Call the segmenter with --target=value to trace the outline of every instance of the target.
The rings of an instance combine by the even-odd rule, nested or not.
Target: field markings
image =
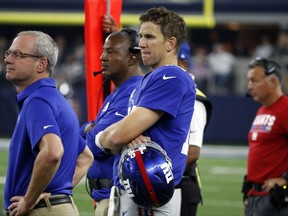
[[[0,184],[5,184],[6,180],[6,177],[0,176]]]
[[[246,146],[237,146],[229,145],[231,146],[215,145],[203,145],[202,149],[201,150],[201,157],[205,157],[224,158],[234,158],[232,159],[239,158],[247,158],[248,152],[248,147]]]
[[[215,166],[210,169],[211,174],[220,175],[244,175],[246,172],[246,168],[233,167],[221,166]]]
[[[243,202],[241,201],[224,200],[223,199],[219,200],[208,199],[204,199],[203,204],[203,206],[215,206],[219,207],[220,206],[225,207],[229,206],[230,207],[239,207],[243,206]]]

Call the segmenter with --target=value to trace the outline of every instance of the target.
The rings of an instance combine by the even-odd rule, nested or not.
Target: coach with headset
[[[274,61],[259,57],[249,63],[249,69],[247,74],[248,84],[248,92],[254,101],[258,102],[262,105],[258,110],[249,132],[248,136],[249,148],[247,167],[247,175],[245,176],[242,191],[244,195],[245,215],[248,216],[288,215],[288,188],[287,190],[288,179],[288,97],[282,93],[280,66]]]

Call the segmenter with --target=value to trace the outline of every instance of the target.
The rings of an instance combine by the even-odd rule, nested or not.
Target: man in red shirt
[[[268,60],[259,56],[249,64],[249,70],[247,75],[248,81],[248,91],[253,100],[260,103],[262,105],[257,112],[248,135],[249,145],[248,162],[246,184],[246,192],[244,189],[245,201],[245,216],[288,215],[288,190],[286,186],[288,183],[288,140],[288,97],[283,94],[281,83],[281,79],[280,66],[274,61]]]

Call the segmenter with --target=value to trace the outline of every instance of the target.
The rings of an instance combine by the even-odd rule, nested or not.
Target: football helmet
[[[129,148],[123,149],[118,168],[118,173],[121,185],[123,186],[129,197],[133,199],[136,204],[151,208],[152,206],[159,207],[170,201],[174,193],[174,177],[172,171],[172,166],[171,161],[164,150],[157,144],[153,142],[148,142],[135,145]]]

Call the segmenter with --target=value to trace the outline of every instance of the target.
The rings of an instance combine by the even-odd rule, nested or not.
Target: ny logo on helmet
[[[166,179],[167,184],[169,184],[172,179],[173,181],[174,177],[170,166],[168,163],[164,163],[160,166],[163,171],[164,174]]]

